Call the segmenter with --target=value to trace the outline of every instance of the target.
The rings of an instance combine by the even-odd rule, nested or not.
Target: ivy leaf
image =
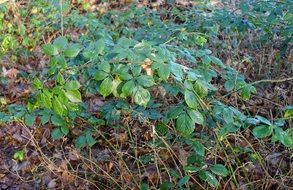
[[[57,55],[59,53],[57,47],[51,44],[46,44],[42,46],[43,50],[43,53],[44,51],[45,55],[52,56]]]
[[[185,90],[184,94],[184,98],[186,103],[189,107],[194,109],[197,108],[198,104],[196,95],[191,91],[189,90]]]
[[[122,88],[122,92],[125,97],[130,96],[132,94],[134,87],[135,89],[135,84],[133,80],[129,80],[131,81],[128,81],[124,84]]]
[[[224,165],[220,164],[216,164],[212,166],[211,165],[210,169],[214,174],[225,177],[229,174],[229,172]]]
[[[183,136],[188,136],[194,131],[195,127],[195,126],[191,118],[186,114],[182,114],[177,118],[176,123],[176,130]]]
[[[259,126],[258,126],[254,128],[252,132],[254,136],[258,138],[262,138],[267,137],[271,135],[273,131],[273,126],[263,125]]]
[[[204,118],[203,116],[199,111],[190,109],[186,112],[188,112],[188,114],[193,121],[194,122],[200,125],[203,125],[204,123]]]
[[[66,49],[65,48],[64,55],[65,56],[71,58],[73,58],[77,56],[81,50],[82,49],[80,49],[76,47],[70,47]]]
[[[106,77],[108,78],[104,79],[100,85],[99,90],[100,94],[104,97],[105,97],[111,94],[113,90],[113,82],[111,78],[110,77]]]
[[[150,87],[154,85],[155,83],[153,77],[146,75],[142,75],[138,77],[137,78],[137,82],[141,85],[145,87]]]
[[[78,103],[82,102],[81,95],[79,91],[77,90],[66,90],[65,93],[66,97],[72,102],[74,103]]]
[[[139,105],[146,107],[146,106],[149,101],[151,96],[150,95],[149,91],[140,86],[139,86],[135,88],[134,93],[134,102]]]
[[[199,173],[199,177],[204,181],[205,181],[211,186],[215,188],[219,185],[219,181],[217,179],[213,174],[208,171],[200,171]]]

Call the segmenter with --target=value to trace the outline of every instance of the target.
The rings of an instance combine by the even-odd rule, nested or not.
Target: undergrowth
[[[292,3],[288,1],[274,1],[270,2],[244,1],[234,7],[216,7],[209,3],[200,3],[188,8],[170,1],[159,8],[133,4],[111,9],[102,14],[84,10],[88,4],[73,4],[67,1],[33,1],[29,3],[18,1],[14,3],[5,3],[0,5],[1,51],[5,63],[0,65],[6,68],[24,68],[16,65],[28,64],[36,57],[33,65],[34,69],[23,69],[17,76],[26,79],[32,88],[28,95],[20,101],[15,101],[8,95],[3,93],[1,99],[0,123],[4,126],[13,123],[19,123],[30,132],[39,128],[49,128],[53,144],[58,142],[71,143],[81,152],[78,160],[87,165],[84,169],[86,174],[77,173],[75,177],[84,179],[94,187],[101,189],[147,189],[151,188],[176,189],[239,188],[243,186],[254,190],[253,177],[249,168],[260,167],[266,179],[278,181],[271,184],[265,182],[258,184],[257,189],[272,188],[275,184],[282,188],[292,185],[292,179],[284,177],[292,175],[292,169],[288,168],[281,172],[269,173],[261,148],[277,146],[286,153],[286,160],[292,157],[293,140],[292,135],[292,106],[285,104],[279,118],[267,118],[263,115],[252,115],[250,111],[240,109],[228,100],[236,97],[243,105],[251,99],[252,95],[258,93],[255,85],[259,83],[274,83],[291,81],[293,77],[276,80],[268,79],[249,83],[233,64],[228,64],[220,61],[230,55],[232,60],[239,57],[230,53],[243,45],[253,51],[279,43],[274,59],[290,70],[291,63],[287,61],[292,43]],[[13,155],[15,160],[22,161],[26,159],[28,152],[21,149]],[[1,86],[10,85],[12,76],[1,77]],[[90,149],[105,153],[99,158],[92,158]],[[239,58],[244,62],[254,63],[254,57],[249,55]],[[231,46],[222,42],[226,39],[233,39]],[[42,150],[36,141],[34,146],[41,154]],[[37,58],[35,52],[41,49],[43,54]],[[78,167],[68,166],[68,170],[76,171]],[[250,44],[245,44],[247,37]],[[20,11],[13,10],[18,6]]]

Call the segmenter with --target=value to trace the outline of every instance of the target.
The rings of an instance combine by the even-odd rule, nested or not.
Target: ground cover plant
[[[293,143],[292,119],[293,113],[293,95],[292,91],[293,71],[292,58],[293,8],[290,0],[276,1],[181,1],[177,0],[155,1],[98,1],[37,0],[33,1],[0,1],[0,64],[1,68],[0,85],[0,189],[7,189],[142,189],[293,189],[292,151]]]

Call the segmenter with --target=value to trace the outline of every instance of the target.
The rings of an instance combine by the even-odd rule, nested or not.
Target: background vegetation
[[[44,0],[20,1],[0,1],[0,139],[0,189],[85,189],[205,189],[293,189],[292,149],[293,145],[293,95],[292,91],[293,69],[292,45],[293,23],[293,3],[289,0],[258,1],[254,0],[224,1],[189,1],[171,0],[150,2],[146,1],[130,1]]]

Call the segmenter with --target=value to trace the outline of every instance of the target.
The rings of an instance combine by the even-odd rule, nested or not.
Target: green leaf
[[[146,87],[150,87],[154,85],[155,83],[153,77],[146,75],[142,75],[138,77],[137,78],[137,82],[142,86]]]
[[[87,133],[86,135],[86,139],[87,145],[91,147],[92,146],[97,142],[92,136],[90,133]]]
[[[197,97],[196,96],[193,92],[189,90],[185,90],[184,94],[184,98],[186,103],[189,107],[194,109],[198,107]]]
[[[34,115],[30,114],[26,114],[25,117],[25,124],[30,127],[34,125],[35,121],[35,117],[36,118]]]
[[[65,123],[63,119],[61,119],[63,118],[58,115],[54,114],[53,114],[51,118],[51,121],[54,126],[61,126],[65,125]]]
[[[140,86],[139,86],[134,89],[133,99],[134,97],[134,102],[139,105],[146,107],[151,97],[149,91]]]
[[[194,141],[192,144],[193,148],[197,154],[201,156],[205,156],[205,147],[202,145],[203,144],[198,141]]]
[[[110,73],[111,69],[111,67],[109,63],[107,62],[102,62],[98,65],[99,69],[100,69],[105,72],[108,73]]]
[[[162,80],[167,81],[167,80],[169,77],[171,72],[170,65],[166,64],[160,64],[159,68],[158,69],[158,75]]]
[[[259,126],[258,126],[254,128],[252,132],[254,136],[258,138],[262,138],[267,137],[271,135],[273,131],[273,126],[263,125]]]
[[[272,123],[267,119],[261,116],[256,116],[257,119],[261,122],[268,125],[272,125]]]
[[[49,122],[51,114],[46,112],[42,112],[41,119],[41,124],[44,125]]]
[[[188,109],[188,110],[187,112],[190,117],[193,121],[194,122],[200,125],[203,125],[204,123],[204,118],[202,114],[198,111],[196,110]]]
[[[168,190],[174,187],[174,184],[170,182],[163,182],[160,186],[160,190]]]
[[[104,79],[100,85],[99,90],[100,94],[104,97],[105,97],[111,94],[113,90],[113,82],[111,78],[110,77],[106,77],[108,78]]]
[[[167,118],[170,119],[174,119],[178,117],[184,110],[185,109],[181,106],[174,106],[167,110]]]
[[[76,148],[80,149],[86,146],[86,137],[83,135],[79,136],[75,141],[75,144]]]
[[[188,136],[194,131],[195,127],[195,125],[190,117],[186,114],[182,114],[177,118],[176,123],[176,129],[179,133],[180,134],[183,136]]]
[[[79,91],[77,90],[66,90],[65,93],[66,97],[72,102],[74,103],[78,103],[82,102],[81,95]]]
[[[208,171],[200,171],[199,173],[199,177],[204,181],[205,181],[211,186],[215,188],[219,185],[219,181],[217,179],[213,174]]]
[[[81,87],[80,83],[76,80],[72,80],[68,82],[65,84],[65,89],[70,90],[77,90]]]
[[[23,161],[25,157],[25,151],[24,150],[20,150],[20,151],[15,152],[13,156],[13,159],[16,160]]]
[[[200,169],[198,167],[194,166],[184,166],[183,168],[185,172],[191,173],[195,173],[199,171]]]
[[[145,183],[142,183],[140,186],[140,190],[149,190],[149,185]]]
[[[44,51],[45,55],[52,56],[57,55],[59,53],[57,47],[51,44],[46,44],[42,46],[43,50],[43,53]]]
[[[122,90],[123,95],[126,97],[131,95],[135,87],[135,84],[133,80],[131,80],[127,82],[123,85]]]
[[[199,96],[200,97],[202,98],[207,96],[208,94],[208,89],[206,84],[205,84],[199,80],[198,79],[194,85],[194,89],[195,91]]]
[[[71,58],[73,58],[77,56],[81,50],[82,49],[80,49],[76,47],[70,47],[66,49],[65,48],[64,55],[65,56]]]
[[[64,36],[60,36],[54,40],[53,45],[60,51],[64,49],[68,44],[68,42],[67,38],[63,37]]]
[[[176,184],[180,187],[181,187],[186,184],[187,184],[190,178],[191,177],[187,175],[185,176],[179,180],[178,184]]]
[[[224,85],[225,89],[228,91],[232,91],[234,87],[235,83],[233,80],[227,80]]]
[[[63,104],[62,104],[56,96],[55,98],[54,96],[53,101],[52,103],[54,112],[58,114],[59,115],[63,115],[64,111],[65,112]]]
[[[98,81],[103,80],[109,75],[109,74],[101,70],[100,70],[96,72],[94,78],[94,79]]]
[[[62,125],[60,128],[61,132],[65,135],[67,135],[69,132],[69,127],[65,125]]]
[[[56,80],[60,85],[64,85],[65,84],[65,80],[63,76],[64,75],[62,75],[59,73],[58,72],[56,79]]]
[[[212,166],[211,165],[210,169],[213,173],[220,176],[225,177],[229,174],[229,172],[224,165],[220,164],[216,164]]]
[[[38,90],[43,88],[43,85],[41,81],[37,78],[35,78],[33,82],[33,86],[35,90],[36,88]]]
[[[51,136],[53,140],[57,140],[63,137],[64,135],[61,130],[60,128],[56,128],[52,130],[51,135]]]

